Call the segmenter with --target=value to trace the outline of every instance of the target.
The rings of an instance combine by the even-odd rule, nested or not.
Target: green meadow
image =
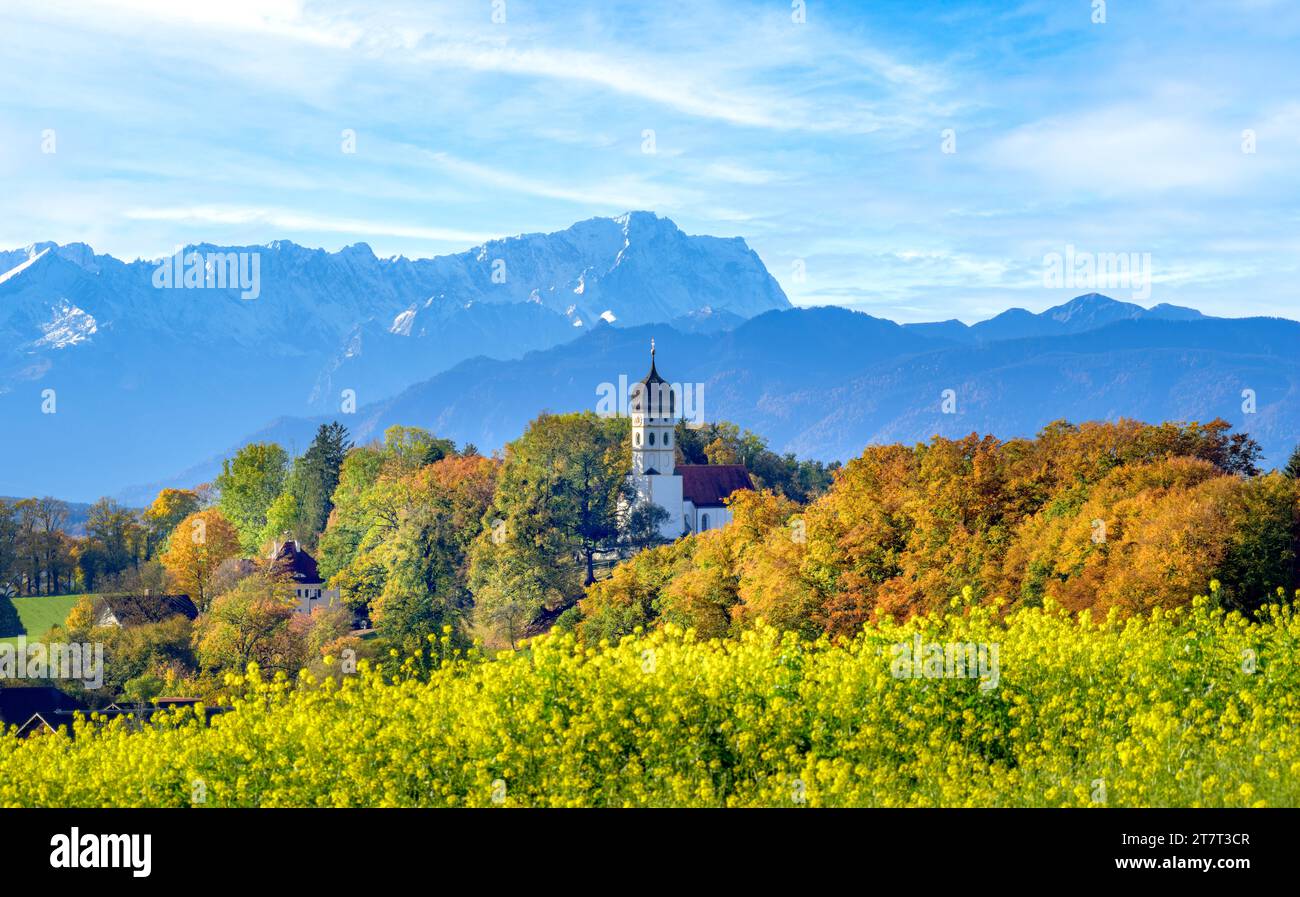
[[[39,638],[53,626],[63,624],[70,610],[83,595],[60,595],[11,598],[0,596],[0,642],[15,642],[18,636],[24,635],[30,640]]]

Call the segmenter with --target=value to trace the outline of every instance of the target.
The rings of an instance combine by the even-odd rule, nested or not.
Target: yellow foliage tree
[[[214,508],[189,514],[176,528],[162,562],[180,590],[189,595],[200,610],[206,610],[212,598],[211,590],[212,578],[218,566],[225,560],[240,554],[240,544],[238,532],[219,510]]]
[[[197,492],[185,489],[165,488],[160,491],[154,501],[142,516],[148,532],[150,550],[166,550],[168,538],[177,525],[189,515],[198,511],[201,505],[201,500]]]

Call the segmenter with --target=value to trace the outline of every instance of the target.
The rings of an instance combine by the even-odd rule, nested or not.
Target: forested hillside
[[[1300,585],[1300,490],[1296,463],[1282,473],[1259,474],[1258,447],[1223,423],[1150,425],[1124,420],[1118,423],[1052,424],[1034,439],[999,440],[989,435],[869,448],[837,474],[830,492],[804,507],[774,494],[744,493],[735,498],[736,523],[725,530],[701,534],[643,553],[593,588],[570,620],[587,640],[618,637],[637,627],[671,620],[708,636],[723,636],[760,619],[808,634],[851,635],[871,619],[941,612],[954,596],[971,589],[977,600],[1011,609],[1056,603],[1070,610],[1133,615],[1180,606],[1215,578],[1222,606],[1249,611]]]

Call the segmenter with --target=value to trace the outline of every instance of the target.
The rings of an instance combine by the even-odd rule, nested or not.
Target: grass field
[[[0,631],[0,642],[15,642],[17,637],[25,634],[29,640],[38,638],[54,625],[62,624],[70,611],[82,595],[41,596],[40,597],[0,598],[0,612],[0,619],[7,622]],[[14,620],[16,612],[16,625]]]

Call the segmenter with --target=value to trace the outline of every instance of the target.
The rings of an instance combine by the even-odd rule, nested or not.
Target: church
[[[633,387],[629,405],[631,419],[632,463],[629,479],[637,504],[648,502],[660,506],[669,514],[659,529],[664,539],[674,540],[688,534],[723,527],[733,516],[724,501],[736,491],[755,488],[744,465],[677,464],[673,438],[677,415],[676,390],[656,372],[654,345],[652,341],[650,373]]]

